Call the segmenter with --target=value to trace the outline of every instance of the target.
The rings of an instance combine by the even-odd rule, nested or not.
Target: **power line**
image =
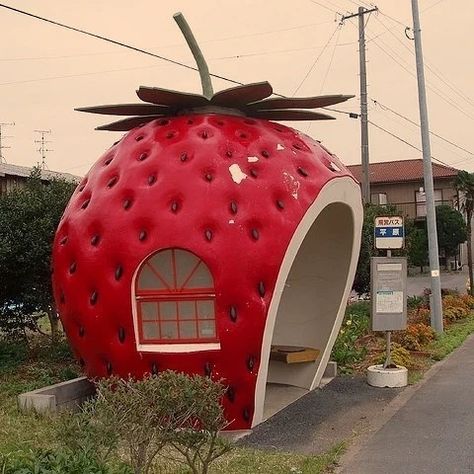
[[[400,137],[394,133],[369,120],[369,123],[373,126],[382,131],[388,134],[394,138],[409,146],[414,149],[420,152],[422,152],[422,150],[406,140]],[[451,168],[452,166],[445,162],[436,158],[433,156],[430,157],[441,164],[442,164]]]
[[[438,1],[422,10],[420,11],[425,12],[430,9],[436,6],[445,0],[438,0]]]
[[[338,45],[340,34],[342,30],[342,26],[340,23],[338,30],[338,31],[334,45],[330,59],[325,75],[323,79],[320,91],[321,94],[323,90],[329,73],[332,65],[335,54],[336,49]]]
[[[342,15],[341,13],[326,6],[327,5],[322,4],[315,0],[309,0],[313,3],[318,5],[323,8],[336,14],[337,15]]]
[[[307,72],[295,90],[292,95],[293,96],[296,94],[304,83],[311,73],[319,60],[324,53],[331,41],[334,36],[338,30],[340,26],[339,23],[338,25],[324,46],[320,53],[316,58]]]
[[[458,87],[451,83],[446,79],[442,76],[441,72],[437,71],[435,67],[426,61],[425,62],[426,68],[442,82],[450,89],[456,94],[471,105],[474,105],[474,101],[468,96],[461,91]],[[389,33],[407,50],[413,55],[415,54],[412,48],[409,47],[394,34],[385,24],[382,20],[376,17],[377,21],[383,26],[385,30]],[[381,12],[383,16],[388,16],[382,12]]]
[[[474,121],[474,117],[467,112],[452,100],[452,99],[445,97],[444,93],[437,87],[431,84],[428,84],[428,87],[431,91],[433,93],[439,97],[444,101],[460,112],[464,115]],[[387,51],[378,41],[372,38],[375,45],[390,58],[410,75],[413,77],[417,76],[405,65],[400,61],[404,61],[402,57],[401,59],[395,51],[394,54],[400,58],[398,59],[392,54]],[[387,45],[383,41],[382,42],[386,47]],[[391,49],[390,47],[387,48]]]
[[[197,67],[190,66],[186,64],[151,52],[107,37],[93,33],[43,17],[0,3],[0,7],[25,15],[29,17],[33,18],[73,31],[108,42],[131,50],[142,53],[147,55],[194,71],[198,71]],[[239,85],[244,85],[241,83],[216,74],[211,74],[211,76],[217,78]]]
[[[414,125],[420,128],[420,124],[414,121],[400,113],[374,99],[370,99],[377,105],[379,105],[383,109],[387,110],[401,118]],[[430,134],[463,151],[469,154],[474,156],[474,153],[460,146],[448,139],[430,130]]]

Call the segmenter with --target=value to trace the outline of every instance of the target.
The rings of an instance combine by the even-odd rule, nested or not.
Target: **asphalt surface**
[[[423,473],[438,474],[474,474],[474,337],[471,337],[465,344],[440,365],[439,369],[433,374],[393,416],[390,420],[370,438],[352,458],[345,461],[341,474],[378,474],[382,473],[399,474]]]
[[[442,288],[456,289],[462,293],[466,292],[466,285],[468,278],[468,271],[464,267],[462,271],[450,272],[441,272],[440,276]],[[425,288],[431,288],[431,279],[429,274],[425,273],[412,276],[409,277],[407,281],[407,293],[409,296],[418,295],[422,295]]]
[[[334,379],[324,388],[310,392],[254,429],[250,435],[240,440],[239,445],[255,448],[317,454],[325,452],[340,441],[344,441],[352,437],[355,432],[360,432],[368,429],[373,418],[380,416],[387,404],[400,393],[401,389],[380,389],[369,386],[366,382],[365,377],[356,377],[342,376]]]

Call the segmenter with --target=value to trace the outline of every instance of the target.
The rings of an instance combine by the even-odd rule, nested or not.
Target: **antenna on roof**
[[[6,148],[12,148],[9,146],[3,145],[3,139],[8,138],[12,138],[12,136],[7,136],[3,135],[3,131],[2,128],[8,126],[13,126],[16,124],[13,122],[8,123],[6,122],[0,122],[0,163],[6,163],[6,160],[3,154],[3,149]]]
[[[45,135],[51,133],[51,132],[50,128],[49,130],[33,130],[37,133],[41,134],[41,139],[39,140],[35,140],[35,143],[39,143],[41,145],[40,146],[37,151],[41,154],[42,159],[41,164],[38,161],[38,166],[43,170],[49,169],[46,163],[46,153],[55,150],[49,149],[48,149],[46,144],[52,142],[49,140],[45,140]]]

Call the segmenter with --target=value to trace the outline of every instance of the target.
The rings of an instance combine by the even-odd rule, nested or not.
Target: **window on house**
[[[137,275],[135,293],[138,320],[139,340],[141,344],[218,342],[215,315],[215,290],[212,276],[208,268],[201,259],[192,253],[181,249],[167,249],[156,253],[149,257],[142,265]]]
[[[416,191],[415,195],[416,205],[416,217],[426,217],[426,193],[423,191]],[[442,196],[442,190],[434,190],[434,194],[435,206],[441,205],[443,203]]]
[[[386,205],[387,203],[387,197],[386,193],[374,193],[376,194],[371,194],[371,203],[373,204],[382,205]]]

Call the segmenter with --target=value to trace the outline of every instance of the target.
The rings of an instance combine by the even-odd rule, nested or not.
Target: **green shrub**
[[[426,347],[435,337],[435,331],[429,326],[423,323],[411,323],[407,325],[406,330],[393,332],[393,341],[396,342],[406,349],[414,351],[419,351]]]
[[[369,302],[364,301],[351,304],[347,309],[345,317],[331,354],[331,359],[337,362],[344,371],[344,367],[359,361],[364,358],[367,353],[367,348],[363,345],[358,345],[357,340],[368,333],[370,324],[369,310],[370,306]]]
[[[127,455],[128,462],[136,474],[152,472],[157,456],[166,456],[166,458],[189,467],[193,473],[207,473],[210,464],[216,459],[230,449],[230,444],[217,435],[227,424],[223,412],[221,401],[226,388],[208,378],[195,375],[191,376],[170,371],[166,371],[156,375],[147,376],[143,380],[112,378],[97,381],[97,398],[87,404],[79,414],[67,414],[61,424],[59,435],[69,450],[106,464],[119,447],[123,447]]]
[[[392,363],[402,367],[410,368],[414,366],[414,361],[409,351],[397,343],[391,343],[391,359]],[[377,364],[383,364],[386,359],[386,354],[387,353],[383,352],[376,361]]]
[[[77,453],[64,449],[57,450],[33,450],[16,452],[8,455],[0,456],[0,472],[3,474],[131,474],[131,470],[124,465],[117,465],[112,469],[98,463],[93,459],[88,457],[82,452]]]

